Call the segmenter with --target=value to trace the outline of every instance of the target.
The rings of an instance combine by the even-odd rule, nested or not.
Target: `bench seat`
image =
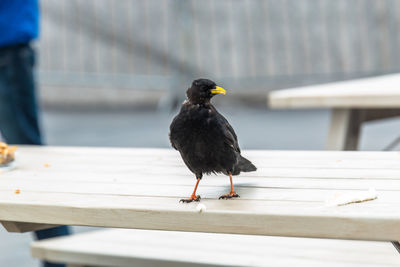
[[[340,240],[295,238],[217,234],[184,232],[135,230],[123,229],[107,229],[44,241],[37,241],[32,244],[32,256],[44,260],[58,262],[64,262],[71,266],[143,266],[152,267],[161,266],[165,267],[202,266],[321,266],[327,267],[348,266],[388,267],[400,265],[400,257],[390,243]]]

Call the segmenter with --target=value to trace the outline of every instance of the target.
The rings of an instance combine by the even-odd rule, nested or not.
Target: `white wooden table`
[[[269,94],[268,101],[271,108],[293,109],[304,108],[327,108],[332,109],[331,122],[327,143],[327,150],[353,150],[357,149],[360,132],[362,123],[374,120],[389,118],[400,115],[400,75],[396,74],[364,79],[341,82],[291,89],[274,91]]]
[[[218,196],[229,190],[228,177],[221,175],[202,178],[198,191],[207,210],[203,212],[196,211],[197,203],[183,204],[178,201],[192,192],[195,178],[183,164],[178,152],[168,149],[121,149],[97,148],[20,147],[17,157],[18,166],[15,170],[0,174],[0,220],[8,231],[29,231],[53,225],[81,225],[106,227],[244,234],[391,241],[400,239],[400,154],[396,152],[350,152],[264,151],[246,151],[242,152],[259,168],[257,172],[244,174],[234,178],[235,188],[242,198],[233,200],[218,200]],[[337,192],[359,192],[373,186],[378,191],[379,199],[363,203],[336,207],[327,207],[324,203],[326,197]]]

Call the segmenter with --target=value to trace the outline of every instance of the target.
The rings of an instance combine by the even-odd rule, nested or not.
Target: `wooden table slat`
[[[366,78],[355,80],[318,85],[292,89],[280,90],[270,93],[268,99],[268,103],[271,108],[400,108],[400,74],[393,74],[370,78]]]

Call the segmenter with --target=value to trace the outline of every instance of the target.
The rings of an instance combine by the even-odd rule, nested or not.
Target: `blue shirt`
[[[11,45],[28,43],[30,41],[38,37],[39,27],[39,7],[38,0],[0,0],[0,47]]]

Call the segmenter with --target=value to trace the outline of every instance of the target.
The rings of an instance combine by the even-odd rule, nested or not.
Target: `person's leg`
[[[0,51],[0,130],[4,138],[8,143],[17,144],[32,144],[41,145],[42,143],[38,122],[38,114],[34,79],[33,75],[34,59],[34,51],[28,46],[10,48]]]
[[[35,232],[36,239],[39,240],[51,238],[56,237],[69,235],[70,234],[69,229],[67,226],[60,226],[58,227],[41,230]],[[62,267],[66,265],[61,264],[46,262],[45,261],[43,267]]]
[[[0,49],[0,130],[6,142],[14,144],[29,144],[42,145],[41,135],[38,122],[38,111],[33,70],[35,58],[34,52],[29,45],[5,49]],[[36,239],[40,240],[60,236],[68,235],[69,231],[67,226],[61,226],[55,228],[47,229],[35,232]],[[44,262],[44,267],[61,267],[66,265]]]

